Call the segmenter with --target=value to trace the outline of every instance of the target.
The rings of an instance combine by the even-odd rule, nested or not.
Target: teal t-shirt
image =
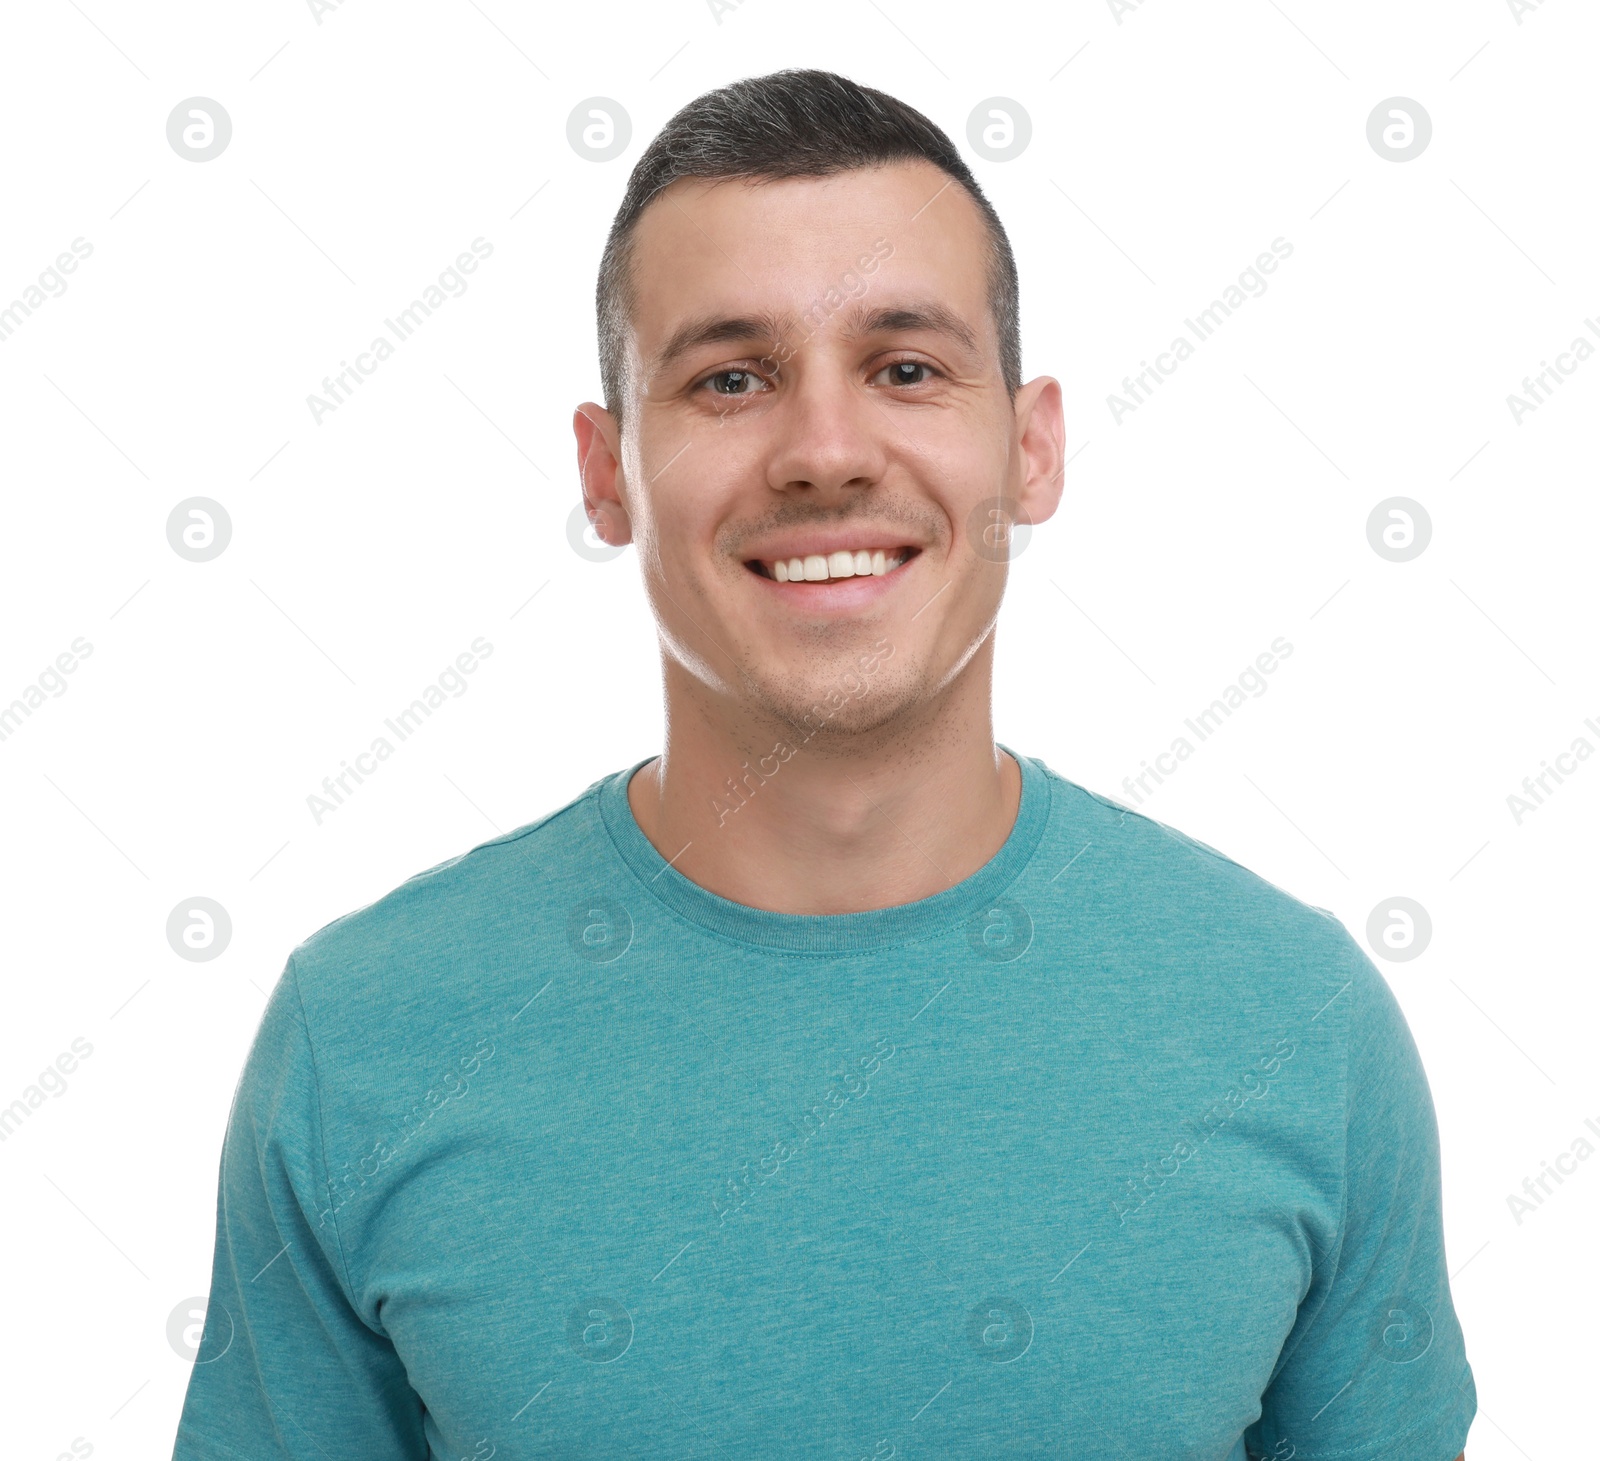
[[[880,910],[831,916],[779,915],[720,899],[672,869],[642,834],[625,799],[631,769],[603,779],[559,812],[418,875],[295,947],[266,1010],[228,1117],[209,1308],[173,1454],[181,1461],[764,1457],[868,1461],[994,1457],[1453,1461],[1477,1406],[1443,1256],[1437,1123],[1416,1047],[1386,982],[1339,922],[1200,844],[1019,757],[1023,788],[1015,827],[990,863],[937,896]]]

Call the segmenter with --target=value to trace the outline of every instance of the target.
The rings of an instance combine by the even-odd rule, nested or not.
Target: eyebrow
[[[765,311],[743,316],[702,316],[690,319],[673,332],[652,359],[651,374],[662,373],[691,352],[706,345],[759,341],[778,347],[788,332],[808,339],[814,330],[801,330],[802,317]],[[978,353],[978,343],[971,329],[955,312],[934,301],[914,301],[870,309],[859,303],[843,313],[842,322],[846,339],[859,339],[873,334],[924,331],[949,337],[972,355]]]
[[[940,334],[954,340],[969,352],[977,354],[978,343],[972,331],[961,317],[946,307],[930,300],[866,311],[859,307],[846,317],[845,325],[847,337],[854,338],[877,333],[900,333],[922,331]]]
[[[778,342],[785,322],[793,323],[793,318],[764,312],[748,316],[703,316],[690,319],[673,332],[651,361],[651,374],[664,372],[686,355],[705,345],[753,341]]]

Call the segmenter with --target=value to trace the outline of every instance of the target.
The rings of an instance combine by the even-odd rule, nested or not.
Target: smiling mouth
[[[864,576],[885,576],[901,568],[919,554],[919,549],[907,546],[888,548],[864,548],[767,560],[753,559],[746,562],[745,567],[759,576],[781,582],[826,582]]]

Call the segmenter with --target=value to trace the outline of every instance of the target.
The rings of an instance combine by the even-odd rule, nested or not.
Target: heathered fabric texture
[[[989,864],[939,895],[895,908],[836,916],[777,915],[719,899],[670,868],[637,828],[620,771],[552,815],[420,874],[299,944],[272,994],[233,1102],[222,1161],[211,1303],[173,1454],[180,1460],[518,1461],[522,1458],[1097,1458],[1453,1461],[1477,1406],[1443,1257],[1436,1117],[1417,1051],[1389,986],[1340,923],[1195,841],[1019,757],[1024,787],[1016,826]]]

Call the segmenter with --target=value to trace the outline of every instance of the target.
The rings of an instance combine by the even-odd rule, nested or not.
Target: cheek
[[[633,538],[641,572],[660,587],[656,594],[658,611],[682,622],[683,629],[693,630],[673,601],[683,605],[705,597],[701,586],[712,572],[716,556],[713,546],[717,521],[698,500],[685,493],[664,491],[660,482],[639,497],[641,509],[633,514]]]
[[[640,559],[658,565],[669,585],[677,575],[694,581],[735,568],[744,573],[741,559],[733,558],[720,538],[732,524],[745,525],[775,507],[775,494],[766,489],[767,475],[757,433],[733,427],[721,431],[714,422],[663,433],[660,443],[649,441],[634,455],[627,474],[630,486],[625,494]]]

